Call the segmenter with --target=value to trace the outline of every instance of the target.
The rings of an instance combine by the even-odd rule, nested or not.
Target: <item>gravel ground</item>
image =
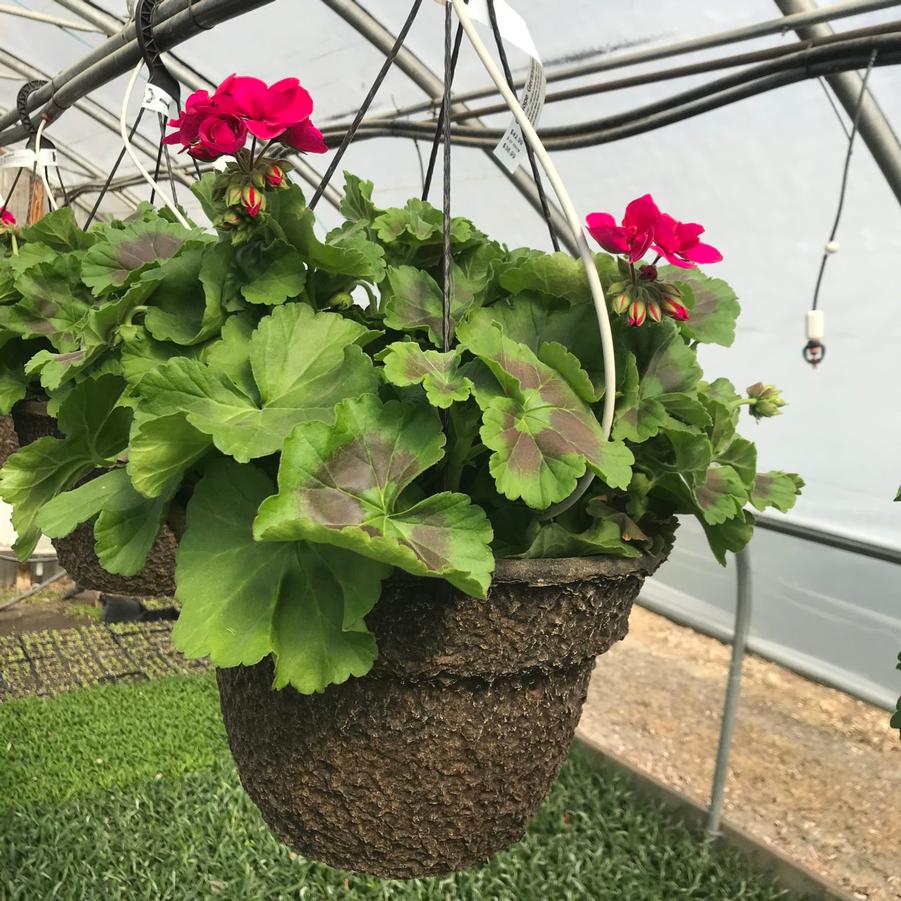
[[[889,727],[890,714],[752,655],[746,658],[724,817],[865,901],[901,900],[901,747],[898,732]],[[629,637],[598,660],[580,728],[583,734],[702,804],[709,799],[730,650],[728,646],[640,608],[634,608]]]

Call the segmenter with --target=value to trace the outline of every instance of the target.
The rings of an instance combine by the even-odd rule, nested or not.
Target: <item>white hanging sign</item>
[[[168,93],[158,86],[148,82],[146,86],[141,106],[145,109],[151,111],[167,116],[174,115],[173,111],[176,107],[175,101]]]
[[[499,30],[505,42],[514,45],[531,57],[526,82],[519,96],[520,103],[529,121],[537,126],[544,105],[547,82],[538,51],[525,20],[504,0],[495,0],[494,6]],[[495,148],[494,154],[511,174],[515,172],[526,157],[527,146],[519,126],[514,119]],[[468,9],[472,18],[490,28],[490,19],[486,0],[469,0]]]

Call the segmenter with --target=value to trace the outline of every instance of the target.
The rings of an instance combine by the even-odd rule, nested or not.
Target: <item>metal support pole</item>
[[[731,662],[726,690],[719,743],[712,786],[709,816],[706,831],[710,837],[718,837],[729,765],[729,761],[741,686],[742,666],[750,623],[752,604],[752,586],[749,551],[746,547],[735,555],[737,575],[737,598]]]
[[[867,91],[863,97],[858,128],[861,138],[866,144],[896,197],[901,203],[901,145],[888,120],[871,93]],[[825,76],[827,82],[844,108],[852,117],[855,113],[861,92],[862,78],[857,72],[843,72]],[[776,5],[786,16],[816,11],[818,6],[811,0],[775,0]],[[803,39],[828,36],[834,33],[830,25],[823,23],[794,27],[795,32]]]

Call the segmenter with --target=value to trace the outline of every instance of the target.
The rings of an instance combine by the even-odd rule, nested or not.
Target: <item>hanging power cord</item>
[[[36,157],[36,166],[39,177],[43,185],[48,205],[51,211],[55,211],[58,207],[49,183],[47,167],[41,165],[40,160],[42,149],[42,140],[47,121],[42,119],[37,129],[35,137],[35,146],[34,150]]]
[[[616,386],[616,377],[613,338],[606,300],[594,258],[588,245],[578,214],[553,162],[545,149],[534,128],[478,34],[463,0],[450,0],[469,40],[487,72],[508,105],[521,129],[525,140],[532,148],[554,190],[568,223],[586,271],[600,331],[605,383],[604,403],[601,424],[605,440],[609,439],[614,417]],[[573,494],[544,513],[542,520],[553,518],[573,506],[589,488],[595,476],[589,471],[580,480]]]
[[[868,65],[862,80],[850,131],[847,135],[848,143],[843,168],[837,209],[830,234],[824,249],[815,286],[811,308],[806,315],[806,332],[807,342],[802,351],[805,361],[815,368],[825,358],[825,347],[822,342],[824,334],[824,320],[823,311],[818,308],[819,297],[828,258],[840,249],[836,237],[843,211],[847,188],[852,154],[861,116],[869,78],[877,59],[878,51],[874,49],[871,54]]]
[[[422,0],[414,0],[411,10],[391,50],[388,54],[378,74],[354,119],[343,138],[340,145],[314,194],[309,203],[309,209],[314,210],[322,196],[355,135],[358,128],[392,66],[400,50],[421,6]]]
[[[550,211],[539,168],[536,161],[534,152],[527,141],[526,151],[536,188],[543,215],[548,229],[551,242],[554,251],[559,252],[560,246],[551,217]],[[507,84],[512,92],[516,90],[513,76],[509,64],[502,35],[498,23],[495,5],[495,0],[487,0],[487,6],[491,27]]]

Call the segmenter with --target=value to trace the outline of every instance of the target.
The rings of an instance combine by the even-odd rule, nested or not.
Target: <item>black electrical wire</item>
[[[421,6],[422,0],[414,0],[411,10],[406,20],[371,87],[350,127],[344,136],[309,204],[310,209],[314,209],[320,200],[364,117],[392,66],[401,48]]]
[[[832,228],[827,243],[834,241],[840,222],[845,201],[852,154],[861,116],[869,78],[877,58],[878,51],[874,50],[871,55],[866,71],[861,81],[861,85],[850,132],[848,136],[848,144],[843,169],[837,209]],[[831,254],[824,250],[815,287],[811,310],[817,310],[820,290],[828,258]]]
[[[533,149],[528,142],[524,141],[526,151],[536,188],[543,215],[547,226],[553,250],[559,253],[560,247],[557,235],[552,220],[550,210],[541,175]],[[487,4],[491,28],[495,39],[506,82],[511,91],[516,94],[515,82],[509,64],[502,35],[498,23],[494,0],[488,0]]]

